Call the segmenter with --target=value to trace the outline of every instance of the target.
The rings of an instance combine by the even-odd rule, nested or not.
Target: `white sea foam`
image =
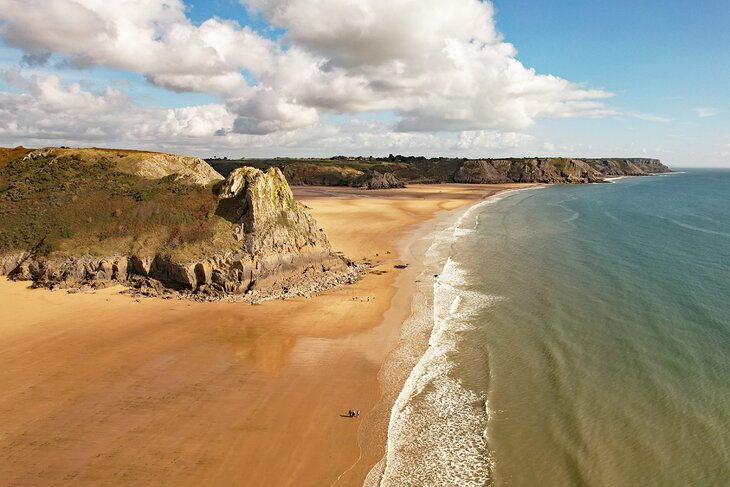
[[[520,189],[501,193],[470,207],[452,228],[438,234],[426,254],[427,265],[421,280],[425,282],[434,271],[433,264],[440,261],[442,265],[441,270],[433,284],[433,294],[416,296],[412,306],[413,314],[404,327],[403,335],[423,333],[430,324],[431,332],[428,349],[418,360],[393,405],[389,424],[386,457],[377,468],[381,486],[482,485],[488,482],[493,465],[487,446],[489,412],[486,393],[473,391],[465,387],[459,379],[454,359],[458,357],[458,346],[463,334],[471,329],[474,314],[491,305],[499,298],[467,289],[469,274],[453,259],[444,257],[452,251],[455,242],[474,233],[478,224],[478,209],[524,190]],[[374,485],[379,481],[369,475],[365,485]]]
[[[448,259],[434,286],[434,299],[433,312],[434,326],[428,349],[410,375],[392,410],[389,432],[386,466],[381,485],[483,485],[488,481],[491,462],[487,448],[485,434],[488,418],[482,405],[486,403],[486,397],[466,388],[451,373],[455,365],[451,357],[457,352],[459,333],[471,328],[468,318],[478,311],[478,307],[488,305],[494,300],[488,296],[459,288],[465,283],[466,274],[453,259]]]

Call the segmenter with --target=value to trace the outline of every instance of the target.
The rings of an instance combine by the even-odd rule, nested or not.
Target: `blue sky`
[[[635,146],[657,147],[679,153],[666,156],[674,163],[695,164],[730,165],[730,156],[705,152],[707,146],[730,152],[730,59],[730,3],[716,0],[691,1],[636,1],[584,2],[580,1],[538,2],[523,0],[496,1],[496,23],[507,40],[519,49],[518,58],[529,67],[593,86],[599,86],[618,94],[611,104],[627,111],[638,111],[672,119],[670,123],[654,124],[625,119],[573,120],[540,124],[539,131],[564,140],[590,140],[605,146],[611,139],[629,142]],[[702,107],[716,111],[717,115],[701,118],[695,110]],[[705,161],[694,160],[693,152]],[[681,150],[686,145],[694,151]]]
[[[332,0],[313,3],[304,0],[244,1],[224,0],[176,2],[129,0],[129,5],[99,12],[86,0],[49,0],[24,3],[22,15],[9,9],[20,0],[1,0],[8,8],[0,16],[0,68],[6,73],[0,80],[0,145],[115,145],[208,155],[248,156],[407,153],[477,157],[548,155],[600,157],[637,156],[657,157],[673,165],[730,166],[730,2],[618,1],[609,2],[498,0],[486,5],[473,0],[368,0],[354,7]],[[129,39],[142,39],[125,54],[117,44],[103,45],[91,25],[71,26],[65,38],[62,23],[48,17],[53,2],[63,11],[75,8],[119,22],[103,35],[110,38],[129,28]],[[29,66],[22,56],[32,53],[51,53],[45,64]],[[472,38],[485,43],[483,48],[473,50]],[[432,36],[419,34],[425,27],[439,33]],[[510,53],[503,43],[513,44],[517,54]],[[116,121],[109,112],[119,110]]]

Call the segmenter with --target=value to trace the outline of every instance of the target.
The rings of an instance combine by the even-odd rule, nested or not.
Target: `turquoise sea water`
[[[730,171],[691,171],[682,174],[623,179],[604,185],[556,186],[518,192],[472,210],[460,223],[444,256],[448,261],[433,285],[434,328],[429,350],[411,375],[392,417],[384,485],[611,486],[693,486],[730,485]]]

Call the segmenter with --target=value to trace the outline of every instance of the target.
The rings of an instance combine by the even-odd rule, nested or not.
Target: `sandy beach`
[[[381,399],[378,373],[399,340],[400,325],[408,315],[419,258],[427,247],[429,233],[472,203],[500,191],[525,185],[512,184],[484,186],[450,185],[413,185],[401,190],[366,191],[347,188],[296,187],[297,199],[307,205],[338,251],[357,261],[371,262],[373,267],[358,283],[314,296],[254,305],[235,303],[201,303],[155,299],[133,299],[118,287],[87,294],[28,289],[28,284],[0,280],[0,304],[4,314],[0,327],[0,477],[5,485],[233,485],[300,486],[359,485],[384,452],[389,404]],[[361,410],[360,418],[346,418],[347,409]],[[395,269],[396,264],[408,264],[407,269]]]

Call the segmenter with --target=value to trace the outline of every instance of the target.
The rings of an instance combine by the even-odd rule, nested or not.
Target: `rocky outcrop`
[[[403,188],[405,187],[405,183],[398,179],[396,176],[389,172],[381,173],[377,171],[373,171],[362,183],[362,187],[373,190],[374,189],[386,189]]]
[[[302,295],[357,280],[359,268],[353,263],[333,252],[327,237],[302,205],[296,202],[283,174],[275,167],[265,173],[254,168],[242,167],[232,172],[222,185],[217,213],[230,223],[231,239],[236,245],[193,258],[184,258],[164,253],[152,255],[121,255],[100,257],[63,255],[59,253],[39,257],[31,252],[12,252],[0,257],[0,272],[15,280],[33,280],[36,286],[55,288],[96,288],[118,283],[126,284],[143,295],[173,295],[205,300],[228,298],[255,301],[287,296]]]

